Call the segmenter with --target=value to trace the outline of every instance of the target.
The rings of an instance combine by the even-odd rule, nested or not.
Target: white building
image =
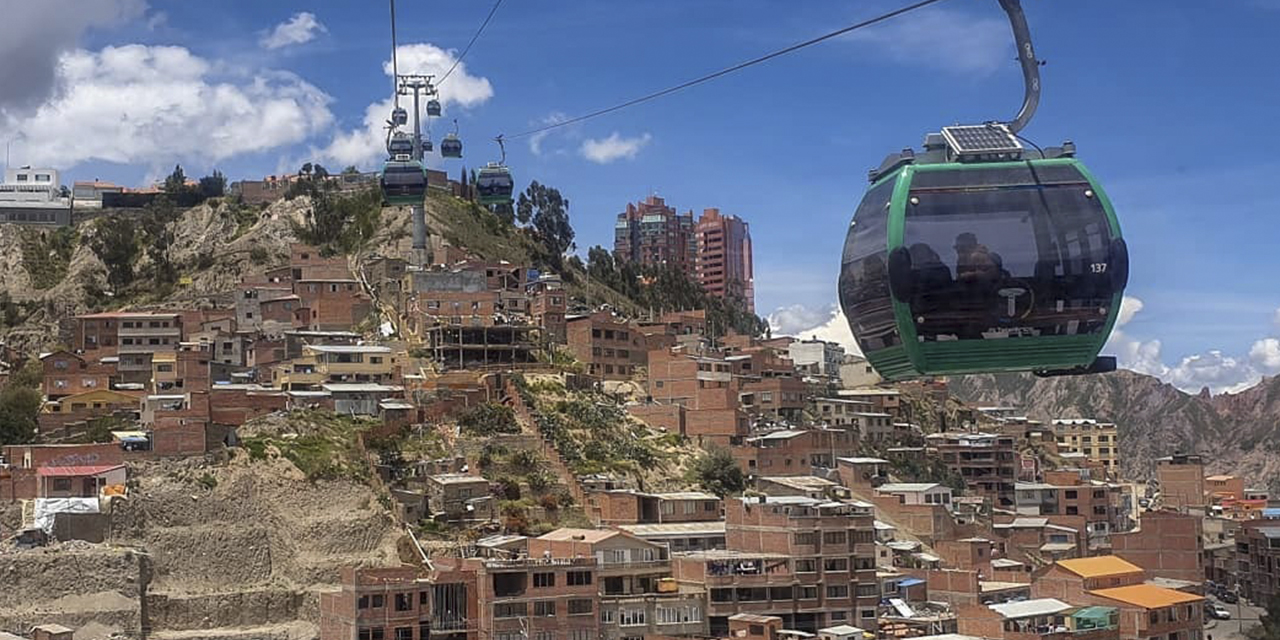
[[[838,370],[841,387],[845,389],[858,389],[870,387],[880,384],[883,380],[868,361],[862,356],[851,354],[846,354]]]
[[[796,371],[805,376],[826,378],[833,381],[837,380],[840,375],[840,368],[845,356],[844,348],[838,344],[821,340],[813,339],[811,340],[796,340],[790,343],[788,351]]]
[[[875,489],[879,494],[897,496],[902,504],[913,505],[945,505],[950,511],[952,504],[952,488],[936,483],[890,483],[879,486]]]
[[[59,171],[52,169],[33,169],[29,167],[5,169],[4,183],[0,183],[0,222],[8,222],[45,225],[68,225],[71,221],[71,198],[61,185]]]

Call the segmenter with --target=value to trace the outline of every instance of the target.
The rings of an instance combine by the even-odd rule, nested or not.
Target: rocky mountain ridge
[[[1208,473],[1230,473],[1244,477],[1248,485],[1280,490],[1280,378],[1270,378],[1241,393],[1213,396],[1207,393],[1189,394],[1151,376],[1123,370],[1103,375],[1047,378],[1037,378],[1029,374],[1005,374],[956,377],[949,381],[953,393],[967,401],[983,405],[1017,406],[1023,408],[1029,417],[1047,422],[1057,418],[1091,418],[1118,424],[1122,467],[1127,476],[1138,479],[1153,477],[1156,458],[1178,452],[1197,453],[1206,458]]]

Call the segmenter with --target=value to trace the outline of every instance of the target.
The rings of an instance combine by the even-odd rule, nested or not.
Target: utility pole
[[[425,92],[429,96],[435,94],[435,89],[431,82],[434,76],[428,75],[396,75],[398,95],[413,95],[413,157],[416,162],[422,163],[424,155],[421,134],[421,126],[420,95]],[[425,214],[422,202],[411,206],[411,217],[413,229],[412,242],[413,263],[420,268],[425,267],[427,262],[426,251],[427,247],[426,236]]]

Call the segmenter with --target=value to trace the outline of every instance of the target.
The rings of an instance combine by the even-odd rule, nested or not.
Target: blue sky
[[[1071,138],[1114,199],[1132,252],[1129,319],[1112,345],[1125,364],[1188,388],[1236,389],[1280,370],[1277,212],[1275,116],[1280,90],[1271,44],[1280,20],[1280,0],[1132,2],[1024,0],[1043,68],[1044,102],[1025,135],[1043,146]],[[562,129],[537,140],[508,143],[508,159],[521,186],[531,178],[558,187],[569,199],[579,247],[611,243],[613,219],[626,203],[655,192],[681,210],[717,207],[750,221],[755,245],[757,306],[783,328],[836,336],[830,317],[841,244],[867,170],[892,150],[918,145],[925,133],[946,124],[1012,117],[1022,93],[1009,29],[996,1],[949,1],[649,104]],[[0,104],[0,138],[12,142],[14,163],[33,158],[58,164],[74,179],[98,177],[136,185],[182,162],[192,175],[217,167],[234,179],[291,170],[313,157],[333,167],[368,152],[367,118],[381,118],[390,83],[382,68],[389,52],[386,9],[381,3],[116,0],[51,0],[0,29],[37,40],[63,63],[53,89]],[[667,0],[644,3],[507,0],[445,91],[449,118],[459,118],[469,166],[496,158],[492,135],[518,133],[557,116],[574,115],[657,89],[906,4],[879,0],[850,3]],[[429,45],[404,54],[429,66],[463,47],[491,4],[402,2],[399,7],[401,45]],[[112,82],[140,91],[118,113],[104,103],[124,95]],[[146,45],[110,59],[105,48]]]

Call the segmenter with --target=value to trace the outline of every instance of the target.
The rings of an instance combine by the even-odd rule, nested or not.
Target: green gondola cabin
[[[862,352],[885,380],[968,373],[1032,371],[1046,375],[1100,372],[1114,368],[1114,361],[1097,358],[1117,319],[1128,274],[1127,250],[1112,205],[1098,183],[1067,146],[1033,160],[1001,161],[1019,153],[961,161],[947,153],[941,162],[920,162],[909,152],[893,157],[873,175],[873,183],[856,211],[844,247],[838,297]]]

